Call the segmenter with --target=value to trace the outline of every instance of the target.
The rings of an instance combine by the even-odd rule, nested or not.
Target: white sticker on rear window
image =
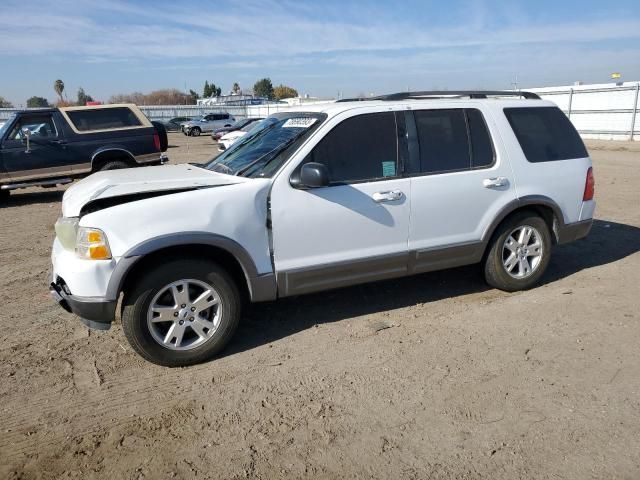
[[[312,117],[301,117],[297,118],[290,118],[283,124],[282,128],[308,128],[315,123],[317,119]]]

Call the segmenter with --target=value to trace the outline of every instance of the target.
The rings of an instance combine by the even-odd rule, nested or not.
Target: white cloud
[[[475,48],[489,46],[579,43],[593,43],[619,39],[638,39],[640,35],[640,19],[606,19],[577,23],[526,25],[507,25],[497,28],[486,25],[486,9],[482,2],[473,2],[468,23],[449,27],[421,25],[407,22],[390,22],[378,11],[364,12],[355,20],[335,20],[337,15],[319,8],[314,12],[309,6],[297,7],[268,0],[243,2],[242,7],[212,10],[206,3],[201,10],[189,11],[176,4],[153,7],[108,0],[84,9],[74,0],[64,0],[56,11],[65,13],[50,13],[50,3],[31,5],[29,16],[17,8],[5,8],[0,20],[0,55],[42,55],[79,56],[92,61],[160,58],[165,60],[196,58],[214,59],[230,55],[236,57],[229,63],[239,68],[274,58],[281,59],[288,56],[308,56],[328,54],[335,58],[351,52],[382,52],[425,49]]]

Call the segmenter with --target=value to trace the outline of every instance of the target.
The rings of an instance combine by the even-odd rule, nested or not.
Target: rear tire
[[[103,166],[98,169],[98,171],[106,171],[120,169],[130,168],[130,167],[126,162],[122,161],[112,161],[105,163]]]
[[[545,221],[539,216],[530,212],[521,212],[510,217],[501,224],[494,235],[485,259],[484,268],[485,278],[488,284],[501,290],[511,292],[529,289],[537,284],[544,273],[550,261],[552,242],[550,231]]]
[[[196,127],[192,128],[190,133],[192,137],[193,136],[196,137],[200,136],[201,132],[200,128]]]
[[[225,270],[213,262],[191,259],[173,259],[147,272],[136,283],[131,291],[126,293],[123,302],[122,320],[125,336],[134,350],[147,360],[156,364],[171,367],[188,366],[209,360],[224,348],[234,334],[239,322],[241,311],[241,299],[237,286]]]
[[[10,190],[0,190],[0,202],[3,202],[9,199],[10,194]]]

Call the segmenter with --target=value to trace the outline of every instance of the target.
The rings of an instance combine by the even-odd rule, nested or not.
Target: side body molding
[[[107,299],[116,300],[123,287],[126,276],[138,261],[142,260],[144,256],[165,248],[192,245],[202,245],[220,248],[233,256],[241,266],[248,286],[251,302],[269,301],[277,298],[277,290],[274,272],[259,274],[254,262],[248,252],[237,242],[227,237],[205,232],[183,232],[175,234],[164,235],[147,240],[131,248],[125,253],[117,264],[107,287]]]

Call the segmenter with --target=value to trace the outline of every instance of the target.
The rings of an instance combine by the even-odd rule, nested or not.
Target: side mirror
[[[29,128],[24,127],[26,128],[22,128],[22,142],[26,144],[26,148],[25,153],[29,153],[31,152],[30,147],[30,138],[32,134],[32,133]]]
[[[297,186],[304,188],[319,188],[328,186],[330,182],[328,170],[326,166],[320,163],[310,162],[311,163],[304,164],[301,169],[298,182],[293,182]]]

